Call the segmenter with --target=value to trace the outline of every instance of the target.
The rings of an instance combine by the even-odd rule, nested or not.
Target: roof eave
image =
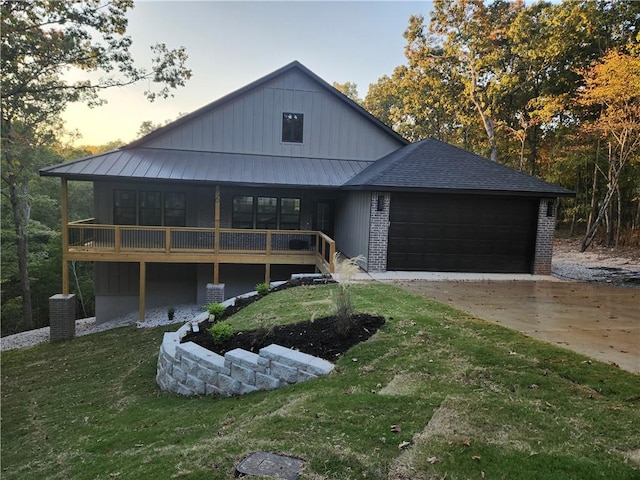
[[[568,190],[562,191],[538,191],[516,190],[503,190],[471,189],[442,188],[432,187],[408,187],[381,185],[343,185],[342,190],[377,191],[399,192],[414,193],[459,194],[480,195],[503,196],[517,196],[547,198],[572,197],[577,195],[573,192]]]

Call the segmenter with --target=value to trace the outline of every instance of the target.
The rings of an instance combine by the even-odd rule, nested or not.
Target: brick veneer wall
[[[368,261],[368,272],[382,272],[386,271],[389,224],[390,196],[390,192],[371,192],[369,244]],[[382,197],[383,201],[383,206],[382,210],[378,211],[378,197]]]
[[[549,275],[551,272],[551,264],[552,260],[556,213],[555,199],[540,199],[539,205],[535,252],[533,274],[538,275]],[[549,202],[553,202],[550,213],[553,215],[547,216],[549,208]]]
[[[49,298],[50,339],[50,342],[54,342],[74,338],[75,336],[75,324],[76,300],[74,294],[57,294]]]
[[[225,299],[225,284],[216,284],[208,283],[206,286],[206,294],[205,296],[207,305],[213,303],[222,303]]]

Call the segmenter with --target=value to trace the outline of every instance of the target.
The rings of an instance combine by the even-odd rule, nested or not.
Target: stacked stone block
[[[162,390],[185,395],[211,395],[236,396],[260,390],[270,390],[291,384],[306,381],[331,372],[335,366],[328,361],[274,344],[264,348],[257,354],[240,349],[235,349],[221,356],[191,342],[180,344],[180,338],[191,328],[187,324],[176,332],[165,334],[158,358],[156,381]]]

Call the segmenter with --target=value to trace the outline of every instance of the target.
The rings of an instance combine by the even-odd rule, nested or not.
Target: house
[[[142,319],[146,306],[207,302],[217,296],[231,296],[253,288],[255,283],[288,277],[291,272],[334,272],[333,255],[337,250],[348,256],[365,255],[362,268],[371,272],[401,270],[550,273],[556,198],[571,192],[434,139],[411,144],[298,62],[294,62],[118,150],[42,169],[40,175],[62,178],[63,270],[63,293],[69,293],[68,261],[95,261],[96,316],[99,322],[138,308]],[[67,212],[67,181],[91,181],[94,187],[95,218],[69,223]]]

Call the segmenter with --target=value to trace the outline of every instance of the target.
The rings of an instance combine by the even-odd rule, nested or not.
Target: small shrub
[[[174,319],[175,313],[175,308],[173,307],[169,307],[167,310],[167,316],[169,321],[171,321]]]
[[[206,308],[209,314],[212,315],[217,318],[221,317],[224,313],[226,309],[227,308],[223,305],[219,303],[212,303],[206,306]]]
[[[225,322],[218,322],[212,326],[209,330],[213,338],[213,342],[217,345],[221,345],[228,341],[233,335],[233,329],[229,323]]]
[[[270,288],[270,284],[266,282],[262,283],[260,283],[256,285],[256,290],[259,295],[265,295],[269,292]]]

